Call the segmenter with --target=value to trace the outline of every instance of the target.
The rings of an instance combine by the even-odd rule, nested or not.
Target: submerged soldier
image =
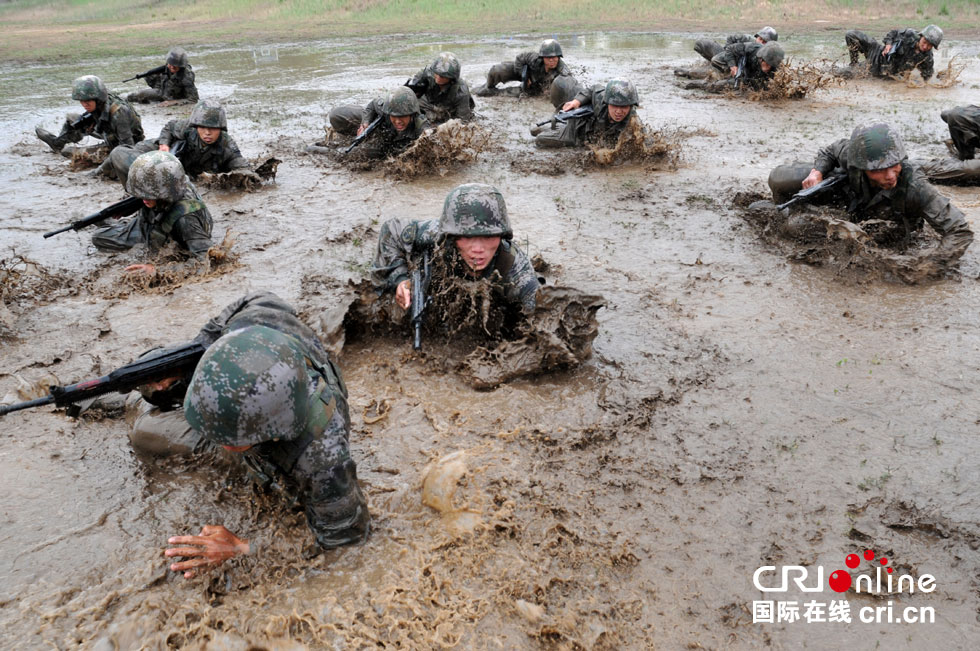
[[[749,89],[757,91],[768,87],[785,56],[784,50],[778,42],[770,42],[764,45],[757,42],[735,43],[725,46],[724,51],[712,58],[712,67],[727,78],[716,81],[692,81],[683,86],[687,89],[699,89],[717,93],[733,90]]]
[[[980,143],[980,106],[974,105],[956,107],[941,112],[941,118],[947,123],[951,139],[946,141],[947,146],[952,154],[960,160],[971,160],[975,158],[975,152]]]
[[[242,155],[236,143],[227,132],[227,120],[225,110],[218,101],[208,99],[199,101],[188,119],[169,121],[156,140],[148,140],[131,147],[119,147],[111,153],[110,160],[118,178],[125,184],[131,166],[137,157],[144,153],[156,150],[168,152],[179,147],[178,157],[186,173],[192,178],[202,173],[221,173],[237,170],[249,171],[249,163]]]
[[[161,102],[163,106],[171,105],[183,102],[197,102],[199,98],[198,91],[195,85],[195,74],[188,60],[188,55],[182,47],[175,47],[169,51],[166,59],[165,70],[160,73],[146,76],[144,80],[149,88],[131,93],[127,96],[128,101],[144,103]]]
[[[180,250],[199,261],[204,261],[211,246],[212,217],[193,184],[189,180],[180,162],[169,152],[155,151],[141,154],[130,167],[126,184],[127,193],[143,200],[144,207],[127,223],[102,228],[93,234],[92,242],[98,249],[108,251],[124,251],[142,243],[153,252],[172,240]],[[133,264],[125,270],[154,274],[156,270],[153,264]]]
[[[143,140],[144,135],[139,114],[128,103],[117,96],[108,92],[100,77],[88,75],[74,80],[72,90],[72,99],[78,100],[85,112],[84,114],[68,114],[58,137],[40,127],[36,127],[36,135],[54,151],[67,157],[71,155],[63,149],[68,142],[78,143],[86,134],[102,139],[110,151],[121,145],[133,145]]]
[[[714,57],[723,53],[726,46],[738,43],[747,43],[756,42],[763,45],[770,42],[778,40],[778,34],[774,28],[766,26],[753,36],[746,34],[732,34],[727,37],[724,46],[711,39],[699,39],[695,41],[694,50],[710,63]],[[676,76],[695,78],[707,78],[711,70],[698,67],[680,67],[673,70]]]
[[[415,75],[406,85],[414,91],[418,99],[422,113],[431,124],[437,124],[453,119],[467,121],[472,119],[475,102],[471,96],[468,86],[461,78],[461,67],[456,55],[443,51],[434,62]]]
[[[546,39],[540,46],[538,52],[530,51],[519,54],[513,62],[503,62],[495,65],[488,71],[486,83],[473,91],[476,96],[494,96],[510,89],[497,89],[497,84],[518,81],[522,83],[516,90],[518,95],[536,96],[548,93],[551,103],[557,108],[573,98],[578,90],[577,84],[570,70],[563,60],[561,45],[555,39]]]
[[[440,219],[423,221],[392,219],[383,224],[379,236],[377,253],[372,268],[372,281],[380,293],[391,293],[399,307],[407,311],[411,306],[410,268],[418,264],[423,255],[439,255],[449,274],[470,279],[488,279],[492,283],[494,297],[513,313],[528,314],[534,310],[539,283],[527,255],[511,242],[513,235],[502,193],[493,186],[477,183],[467,183],[454,188],[446,197]]]
[[[550,125],[536,126],[531,129],[531,133],[536,136],[535,144],[540,147],[548,148],[581,146],[586,143],[615,144],[623,131],[632,120],[641,121],[634,108],[638,106],[638,94],[632,82],[618,79],[609,81],[606,85],[596,85],[590,89],[582,89],[575,98],[564,105],[561,111],[572,111],[581,107],[591,106],[593,110],[591,115],[569,118],[563,122],[552,121]]]
[[[924,80],[928,81],[934,74],[933,48],[938,48],[943,38],[943,30],[935,25],[928,25],[921,33],[913,29],[893,30],[886,35],[881,44],[861,31],[852,29],[846,33],[845,39],[849,52],[851,67],[858,65],[859,54],[864,54],[870,73],[876,77],[894,77],[918,68]]]
[[[377,120],[377,125],[371,134],[358,148],[366,158],[377,159],[395,155],[402,152],[418,139],[430,125],[425,117],[421,115],[419,102],[413,91],[403,85],[383,98],[376,98],[363,109],[355,105],[347,105],[336,107],[329,112],[328,118],[333,129],[340,134],[351,136],[359,136]]]
[[[859,223],[871,219],[883,219],[903,225],[907,235],[920,228],[924,220],[942,237],[936,254],[944,260],[956,260],[963,254],[973,240],[973,235],[962,212],[928,182],[922,171],[908,161],[903,142],[898,133],[887,124],[877,124],[856,128],[849,139],[844,138],[820,150],[812,166],[800,163],[775,167],[768,178],[775,204],[785,202],[801,189],[813,187],[832,174],[846,174],[846,182],[829,193],[828,200],[846,206],[850,222]]]
[[[311,329],[299,321],[293,308],[270,292],[254,292],[234,302],[206,324],[195,339],[207,349],[193,373],[141,387],[141,412],[130,436],[134,449],[151,456],[194,453],[215,446],[240,455],[251,476],[263,488],[274,488],[303,509],[318,547],[328,549],[363,541],[369,533],[370,517],[349,450],[350,420],[346,389],[340,373]],[[262,541],[240,539],[222,525],[206,525],[198,536],[171,536],[165,556],[185,558],[169,567],[189,578],[205,567],[216,565],[238,554],[255,554]]]

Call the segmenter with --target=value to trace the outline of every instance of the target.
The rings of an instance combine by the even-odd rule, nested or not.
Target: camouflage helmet
[[[106,102],[108,97],[108,92],[106,87],[99,77],[92,75],[87,75],[75,79],[72,86],[72,99],[83,101],[96,100],[100,102]]]
[[[505,202],[501,193],[495,186],[479,183],[468,183],[458,186],[449,192],[445,200],[439,226],[443,234],[463,237],[498,236],[510,240],[513,234],[507,214]]]
[[[626,106],[639,105],[638,94],[634,85],[631,81],[618,79],[613,79],[607,83],[604,93],[604,99],[607,104],[617,106]]]
[[[461,72],[461,66],[459,60],[453,53],[447,52],[442,52],[435,60],[432,65],[432,70],[435,74],[455,81],[459,79]]]
[[[563,57],[563,53],[560,45],[555,39],[546,39],[541,44],[539,48],[538,54],[543,57]]]
[[[180,47],[175,47],[169,51],[167,55],[166,62],[168,65],[172,65],[179,68],[184,68],[188,66],[188,56],[186,51]]]
[[[389,93],[384,103],[386,112],[392,116],[406,116],[419,114],[420,110],[418,100],[414,92],[408,88],[403,86]]]
[[[939,48],[941,42],[942,42],[944,34],[942,29],[936,25],[933,24],[928,26],[922,31],[921,36],[935,48]]]
[[[758,59],[766,62],[773,70],[777,69],[782,62],[785,56],[784,50],[778,42],[771,42],[764,45],[758,49],[757,54]]]
[[[170,153],[157,150],[138,155],[129,170],[126,185],[127,192],[132,195],[141,199],[160,200],[171,202],[177,202],[183,194],[187,181],[185,172],[179,160]]]
[[[191,114],[189,121],[190,126],[197,127],[204,127],[226,129],[227,123],[225,110],[217,100],[210,99],[206,99],[198,102]]]
[[[761,38],[764,43],[768,43],[774,41],[778,41],[778,33],[773,27],[769,26],[765,26],[756,33],[754,37]]]
[[[848,143],[847,158],[848,166],[863,170],[879,170],[891,167],[902,162],[907,156],[902,138],[889,124],[880,123],[868,126],[855,128]]]
[[[184,408],[186,421],[207,439],[220,445],[233,446],[253,445],[276,439],[292,440],[303,434],[312,412],[310,404],[314,393],[307,370],[307,362],[300,343],[292,337],[266,326],[254,325],[229,332],[213,343],[199,361],[186,393]]]

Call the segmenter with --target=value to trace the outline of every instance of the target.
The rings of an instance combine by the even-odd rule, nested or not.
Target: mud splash
[[[839,76],[834,75],[824,62],[795,62],[788,60],[776,70],[772,79],[766,88],[761,90],[751,90],[746,93],[746,97],[752,101],[775,102],[786,100],[801,100],[815,92],[825,90],[832,86],[844,86],[845,80]]]
[[[613,147],[604,147],[600,144],[588,146],[589,153],[583,164],[583,168],[602,167],[626,163],[635,163],[644,165],[651,169],[661,169],[674,167],[680,154],[680,146],[677,134],[662,130],[653,130],[636,120],[631,120],[621,134]]]
[[[266,160],[249,173],[238,170],[223,173],[202,173],[195,179],[195,183],[208,188],[231,191],[242,191],[251,192],[257,189],[266,181],[275,182],[278,166],[283,161],[273,157]]]
[[[89,169],[97,167],[103,163],[109,154],[109,150],[107,146],[99,145],[84,147],[75,147],[71,149],[71,154],[68,168],[70,172],[75,172]]]
[[[443,176],[476,160],[480,153],[493,149],[493,133],[473,123],[466,123],[453,119],[439,125],[434,129],[425,132],[407,149],[399,155],[384,162],[383,169],[387,175],[404,180],[433,175]]]

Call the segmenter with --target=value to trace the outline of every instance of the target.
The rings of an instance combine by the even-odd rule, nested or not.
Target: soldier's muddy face
[[[608,107],[608,113],[611,120],[615,122],[620,122],[627,117],[631,109],[631,106],[618,106],[609,104]]]
[[[762,70],[767,73],[771,71],[773,66],[769,66],[771,65],[765,61],[760,59],[759,65]]]
[[[395,116],[390,116],[390,120],[393,126],[396,130],[400,132],[405,130],[411,122],[413,116]]]
[[[545,70],[549,71],[554,69],[557,67],[560,57],[554,56],[550,57],[543,57],[543,61]]]
[[[203,127],[196,127],[198,135],[203,142],[208,145],[212,144],[219,138],[221,131],[219,128]]]
[[[96,108],[97,101],[93,99],[94,100],[80,100],[79,102],[83,109],[87,112],[94,112]]]
[[[919,40],[916,47],[919,51],[923,52],[927,52],[933,50],[933,46],[923,35]]]
[[[437,85],[441,87],[450,84],[452,80],[450,78],[441,76],[442,75],[435,74],[434,79]]]
[[[481,271],[485,269],[494,256],[499,246],[501,239],[498,235],[491,237],[457,237],[455,242],[462,258],[468,267],[474,271]]]
[[[143,199],[142,201],[147,208],[155,208],[157,203],[157,200],[147,199]]]
[[[176,74],[179,69],[181,69],[177,66],[172,64],[167,64],[167,70],[172,74]]]
[[[890,167],[878,170],[866,170],[865,173],[873,185],[882,189],[887,190],[891,189],[895,187],[902,170],[902,166],[900,163]]]

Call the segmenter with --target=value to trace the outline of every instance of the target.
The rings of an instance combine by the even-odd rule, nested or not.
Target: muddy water
[[[355,173],[298,152],[320,135],[330,105],[365,101],[402,81],[451,43],[472,86],[488,66],[534,44],[531,37],[458,44],[436,37],[283,44],[263,59],[250,50],[196,48],[193,60],[202,93],[226,102],[232,133],[249,158],[280,157],[278,183],[251,194],[208,193],[218,238],[233,231],[241,266],[224,275],[114,300],[108,291],[135,254],[95,254],[85,232],[43,241],[41,233],[121,197],[118,187],[73,173],[31,135],[33,124],[58,125],[72,78],[94,71],[113,82],[158,64],[142,57],[39,67],[0,66],[9,90],[0,97],[0,258],[12,249],[57,274],[61,283],[8,302],[13,324],[4,332],[0,395],[52,374],[63,383],[104,371],[161,342],[184,340],[224,305],[249,289],[270,288],[299,305],[311,320],[333,305],[340,288],[363,273],[381,220],[394,216],[435,217],[449,188],[470,179],[496,183],[505,193],[519,242],[555,265],[549,281],[605,296],[593,361],[573,372],[513,382],[490,392],[474,392],[440,362],[438,345],[414,357],[407,338],[350,344],[340,360],[351,392],[354,452],[375,520],[368,544],[304,559],[310,539],[300,518],[247,488],[232,462],[220,459],[163,463],[137,459],[128,447],[123,419],[88,416],[77,422],[46,409],[5,417],[0,456],[3,513],[0,615],[6,638],[25,646],[132,648],[252,642],[278,648],[375,646],[489,648],[708,648],[975,647],[980,632],[976,602],[980,509],[976,506],[978,396],[973,379],[980,365],[976,320],[980,252],[969,249],[957,277],[920,286],[854,281],[827,269],[790,264],[729,208],[735,190],[763,190],[768,169],[785,160],[804,159],[857,124],[885,118],[899,125],[913,158],[943,156],[941,108],[973,101],[980,75],[979,44],[951,39],[939,60],[956,53],[969,64],[959,85],[940,91],[862,80],[781,106],[706,96],[674,87],[671,66],[693,61],[692,34],[587,34],[562,37],[568,63],[585,80],[631,77],[641,92],[643,120],[678,132],[682,148],[679,170],[651,172],[642,166],[576,172],[577,154],[536,152],[525,125],[550,113],[544,100],[483,99],[477,109],[505,146],[459,172],[402,182],[377,172]],[[900,573],[934,574],[937,591],[896,598],[896,605],[934,606],[936,624],[752,624],[753,571],[762,564],[843,567],[844,556],[864,548],[887,556]],[[167,573],[162,553],[167,536],[219,522],[262,542],[263,553],[190,582]],[[447,514],[422,504],[422,473],[430,462],[461,450],[466,465]],[[836,57],[841,34],[781,35],[791,56]],[[945,188],[977,228],[980,205],[975,188]],[[139,107],[148,135],[187,109]],[[570,170],[553,176],[525,172],[528,163]],[[883,603],[850,593],[851,609]],[[812,595],[790,591],[783,600],[807,601]],[[390,411],[376,423],[378,401]]]

